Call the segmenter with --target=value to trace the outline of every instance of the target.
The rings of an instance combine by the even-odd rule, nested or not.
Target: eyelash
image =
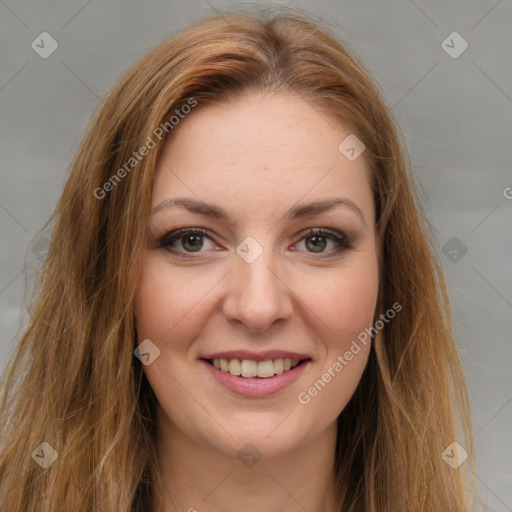
[[[173,242],[181,238],[192,235],[200,235],[212,239],[211,233],[207,230],[202,228],[183,228],[165,234],[158,242],[158,247],[163,248],[176,255],[183,258],[195,258],[195,254],[200,254],[200,252],[196,253],[190,252],[181,252],[170,248]],[[317,253],[321,258],[335,255],[346,251],[352,249],[352,245],[346,237],[333,231],[320,228],[311,228],[299,241],[314,236],[319,236],[327,238],[336,243],[337,247],[327,256],[323,255],[326,253]],[[311,251],[310,254],[316,254]]]

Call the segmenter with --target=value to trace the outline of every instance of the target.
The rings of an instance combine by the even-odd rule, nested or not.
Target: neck
[[[335,500],[334,487],[335,475],[334,466],[336,438],[336,422],[332,424],[315,438],[292,450],[273,457],[263,457],[256,462],[250,456],[244,461],[238,458],[229,457],[209,445],[199,446],[173,424],[165,415],[160,414],[158,445],[162,482],[162,497],[155,510],[162,512],[223,512],[227,510],[242,510],[248,512],[294,512],[306,510],[310,512],[335,512]],[[251,448],[246,451],[251,456]]]

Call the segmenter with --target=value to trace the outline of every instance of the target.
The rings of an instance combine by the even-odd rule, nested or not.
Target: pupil
[[[189,235],[183,239],[184,241],[182,244],[185,249],[189,249],[186,247],[186,243],[192,239],[195,239],[197,243],[198,239],[200,241],[202,235]],[[192,251],[196,251],[202,248],[202,242],[199,246],[199,247],[194,248],[193,246],[191,249]],[[194,243],[191,244],[194,245]]]
[[[313,248],[316,249],[320,248],[320,251],[313,250],[313,252],[321,252],[321,251],[325,246],[325,237],[319,236],[313,236],[308,238],[313,241],[312,244]],[[323,245],[321,242],[319,243],[320,240],[323,240]]]

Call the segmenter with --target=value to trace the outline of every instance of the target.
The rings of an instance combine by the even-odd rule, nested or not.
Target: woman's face
[[[148,247],[135,306],[138,342],[146,341],[144,371],[159,402],[159,420],[197,446],[208,447],[233,457],[250,441],[265,456],[274,456],[311,441],[331,427],[355,391],[367,361],[370,345],[357,342],[357,336],[373,324],[378,288],[378,257],[374,226],[375,211],[364,154],[354,160],[354,152],[338,146],[351,133],[329,122],[298,95],[261,96],[251,95],[227,105],[198,107],[176,126],[166,144],[155,175]],[[286,359],[303,360],[295,369],[287,370]],[[191,229],[172,240],[170,234],[179,229]]]

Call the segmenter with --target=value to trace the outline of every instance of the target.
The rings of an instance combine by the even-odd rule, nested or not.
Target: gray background
[[[374,76],[398,121],[410,154],[421,195],[434,230],[450,290],[458,344],[461,351],[473,401],[478,483],[491,511],[512,511],[512,392],[511,377],[512,285],[511,258],[512,168],[512,0],[432,1],[409,0],[307,1],[290,3],[322,15],[338,26],[338,33],[349,42]],[[34,236],[49,216],[61,191],[68,167],[90,117],[125,70],[157,43],[201,17],[231,8],[235,4],[221,1],[191,0],[179,2],[74,0],[65,2],[0,0],[0,141],[1,147],[0,200],[0,372],[4,368],[26,319],[25,282],[30,283],[44,250],[44,239],[34,247]],[[43,60],[30,45],[44,30],[50,33],[60,45],[51,56]],[[470,44],[467,50],[454,59],[440,45],[455,30]],[[447,39],[454,52],[462,48],[459,41]]]

